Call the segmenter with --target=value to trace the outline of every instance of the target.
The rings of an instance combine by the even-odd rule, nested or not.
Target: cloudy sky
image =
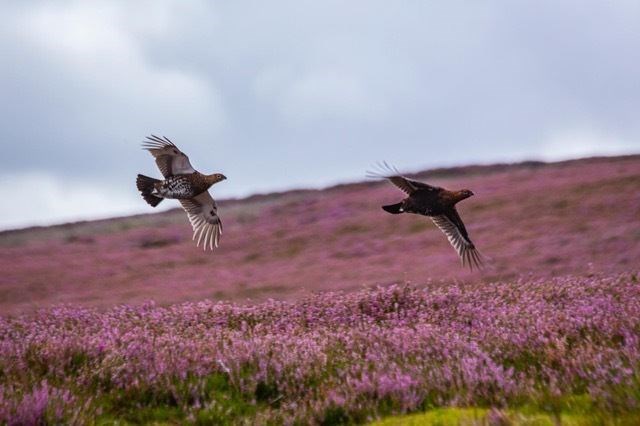
[[[221,171],[230,178],[214,188],[216,197],[233,197],[296,187],[319,187],[346,180],[360,180],[371,163],[385,159],[408,171],[435,166],[529,159],[564,159],[592,154],[640,153],[640,1],[432,1],[251,1],[49,1],[5,0],[0,3],[0,52],[0,121],[2,154],[0,158],[0,229],[151,211],[134,189],[136,172],[159,176],[149,155],[138,147],[146,134],[155,133],[171,137],[191,158],[195,167],[206,172]]]

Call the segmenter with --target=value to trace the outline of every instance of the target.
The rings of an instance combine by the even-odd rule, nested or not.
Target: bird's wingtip
[[[388,179],[394,176],[401,176],[401,174],[395,165],[391,165],[385,160],[382,161],[379,161],[372,165],[370,169],[366,171],[365,177],[372,179]]]
[[[479,270],[483,270],[487,265],[486,261],[486,257],[474,247],[467,250],[460,256],[462,265],[464,267],[468,267],[472,272],[474,269]]]

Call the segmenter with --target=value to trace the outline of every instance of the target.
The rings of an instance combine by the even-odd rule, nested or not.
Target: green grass
[[[572,426],[609,425],[640,425],[640,412],[613,413],[609,411],[602,411],[595,406],[587,396],[575,396],[567,398],[559,398],[553,405],[546,404],[542,406],[525,405],[521,407],[490,410],[486,408],[473,407],[463,408],[453,407],[437,408],[421,413],[387,417],[373,423],[369,426],[386,426],[405,425],[409,426],[428,425],[448,426],[467,425],[503,425],[552,426],[563,425]]]
[[[640,425],[640,414],[628,414],[614,417],[607,415],[597,414],[563,413],[558,414],[512,410],[496,411],[492,413],[487,409],[475,408],[439,408],[423,413],[400,416],[392,416],[373,423],[369,426],[394,426],[398,425],[409,426],[434,425],[439,426],[476,425],[496,425],[558,426],[556,425],[575,426],[604,425]]]
[[[174,382],[174,392],[160,392],[150,389],[127,393],[119,391],[111,392],[94,403],[103,409],[104,414],[98,418],[97,424],[103,425],[116,424],[201,424],[230,425],[237,424],[240,420],[254,417],[258,409],[264,406],[260,398],[265,395],[269,396],[273,389],[267,385],[257,388],[257,395],[244,395],[239,392],[230,384],[226,375],[220,374],[213,374],[203,379],[200,383],[198,396],[203,406],[195,412],[195,418],[188,418],[188,413],[183,410],[184,403],[191,404],[192,393],[188,388],[196,382],[196,378],[190,378],[183,382],[179,381]],[[253,399],[257,400],[257,404],[253,403]]]
[[[400,416],[396,416],[388,417],[382,420],[373,423],[372,426],[387,426],[404,425],[408,426],[425,425],[439,425],[446,426],[451,425],[474,424],[482,424],[485,420],[488,410],[479,408],[438,408],[422,413]]]

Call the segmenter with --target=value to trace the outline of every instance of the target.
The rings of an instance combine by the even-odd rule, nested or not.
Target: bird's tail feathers
[[[163,199],[163,198],[152,195],[155,183],[160,182],[160,180],[139,174],[137,175],[136,184],[138,189],[146,202],[153,207],[156,207]]]
[[[153,207],[155,207],[164,199],[153,195],[149,194],[142,194],[142,196],[147,203]]]
[[[399,214],[404,212],[404,210],[402,207],[403,204],[404,203],[400,202],[395,204],[382,206],[382,209],[392,214]]]

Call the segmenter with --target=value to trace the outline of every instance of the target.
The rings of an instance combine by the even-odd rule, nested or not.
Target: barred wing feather
[[[190,222],[194,231],[193,240],[197,240],[197,247],[203,242],[203,251],[208,248],[212,250],[218,246],[222,230],[222,223],[217,213],[217,207],[215,202],[207,190],[193,198],[179,200],[187,214]]]
[[[482,256],[475,247],[473,243],[469,238],[461,219],[457,225],[456,217],[451,218],[443,214],[431,218],[434,223],[446,236],[451,245],[452,245],[461,259],[463,266],[468,266],[473,270],[474,267],[478,269],[482,268],[483,264]],[[459,219],[456,211],[455,215]]]
[[[432,191],[441,189],[441,188],[429,185],[422,182],[411,180],[401,175],[401,174],[395,166],[389,165],[386,161],[376,164],[375,170],[369,170],[366,175],[368,178],[377,179],[384,178],[382,179],[387,179],[394,185],[406,194],[409,195],[413,194],[416,190],[427,190]]]
[[[178,149],[174,143],[164,136],[161,138],[152,134],[142,143],[142,148],[149,151],[155,159],[157,165],[164,177],[167,178],[179,174],[187,174],[194,173],[195,170],[190,163],[188,156]]]

